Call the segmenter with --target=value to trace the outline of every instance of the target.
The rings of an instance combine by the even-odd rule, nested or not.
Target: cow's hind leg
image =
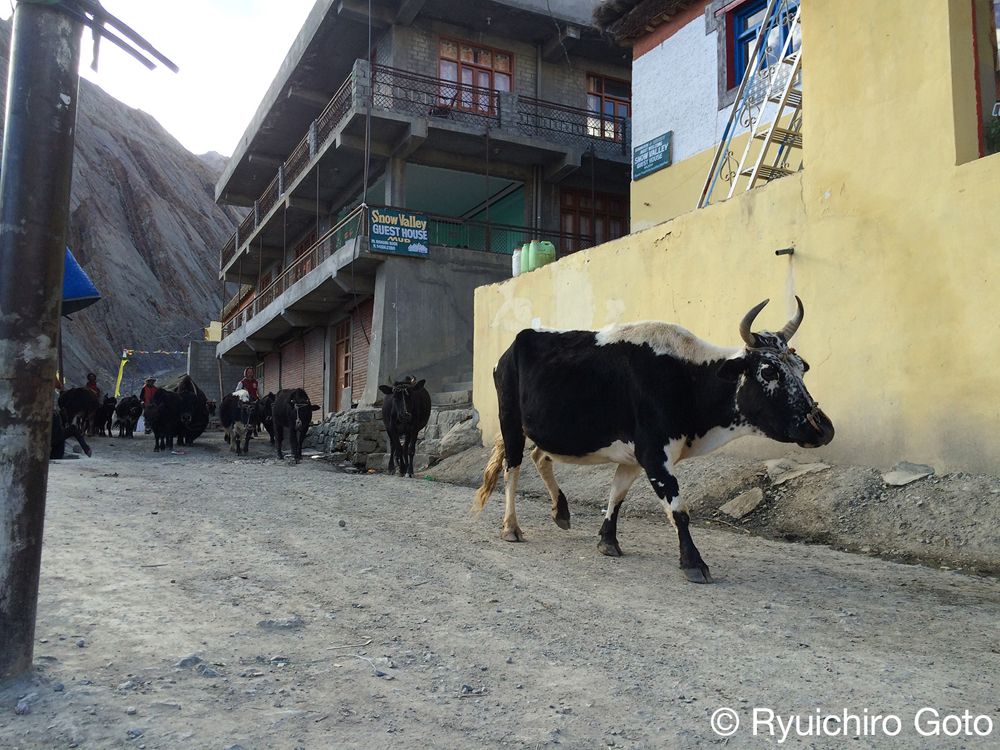
[[[600,541],[597,547],[602,554],[614,557],[623,555],[617,539],[617,524],[620,507],[624,499],[635,480],[642,472],[641,467],[627,464],[619,464],[616,469],[611,488],[605,519],[600,530]]]
[[[535,447],[531,452],[531,458],[550,495],[552,507],[552,518],[559,527],[568,530],[571,526],[571,518],[566,497],[557,484],[554,474],[553,461],[542,449]]]
[[[507,541],[514,542],[523,541],[523,533],[518,524],[516,514],[516,495],[525,441],[524,433],[518,424],[516,430],[507,429],[506,425],[502,422],[501,429],[503,435],[506,464],[504,475],[505,483],[505,508],[501,533],[501,538]]]

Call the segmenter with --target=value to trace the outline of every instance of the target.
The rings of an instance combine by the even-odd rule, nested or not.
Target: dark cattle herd
[[[802,302],[796,296],[797,310],[779,331],[752,331],[753,324],[768,299],[753,307],[738,324],[742,348],[719,347],[672,323],[652,321],[611,325],[598,331],[526,329],[518,333],[493,370],[500,428],[472,508],[482,512],[503,471],[506,495],[500,538],[516,543],[524,538],[516,516],[516,496],[525,446],[530,441],[530,456],[550,496],[552,521],[565,530],[571,527],[570,505],[554,476],[553,463],[616,465],[597,547],[606,556],[622,556],[618,535],[619,510],[634,481],[644,473],[678,535],[679,566],[689,581],[709,584],[713,578],[691,536],[687,503],[676,480],[676,466],[681,460],[710,453],[742,435],[757,435],[809,449],[824,446],[834,438],[834,425],[805,387],[804,376],[810,367],[789,343],[805,317]],[[53,420],[52,458],[62,457],[67,436],[78,440],[83,451],[91,453],[83,435],[111,435],[115,423],[120,437],[132,438],[141,415],[153,437],[154,451],[173,451],[174,445],[191,447],[206,429],[215,406],[187,374],[171,387],[155,388],[150,377],[142,395],[100,399],[91,388],[73,388],[61,393]],[[320,409],[302,388],[284,389],[255,400],[256,380],[248,390],[242,387],[223,397],[217,411],[225,441],[238,456],[250,455],[250,440],[266,432],[279,460],[283,460],[286,435],[296,465],[315,412]],[[431,416],[431,398],[423,380],[408,376],[390,385],[381,385],[383,422],[388,439],[388,472],[413,477],[416,442]]]

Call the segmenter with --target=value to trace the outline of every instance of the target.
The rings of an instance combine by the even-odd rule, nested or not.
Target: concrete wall
[[[243,366],[225,362],[221,362],[222,374],[222,390],[220,394],[219,375],[219,360],[216,355],[216,346],[215,342],[191,341],[188,350],[187,371],[195,382],[211,400],[221,401],[222,396],[233,391],[236,385],[242,377]]]
[[[372,405],[378,397],[377,386],[410,375],[427,380],[427,388],[433,392],[439,389],[444,378],[463,378],[472,373],[473,294],[476,287],[510,276],[511,256],[433,246],[427,259],[389,257],[379,268],[376,277],[375,306],[367,384],[359,404]]]
[[[837,426],[836,440],[808,457],[886,466],[902,459],[932,464],[940,470],[1000,471],[1000,382],[995,376],[1000,326],[1000,230],[996,217],[996,187],[1000,182],[1000,154],[979,159],[970,3],[933,3],[914,15],[902,0],[868,4],[864,14],[844,14],[837,3],[803,0],[805,170],[700,211],[689,211],[665,223],[509,281],[476,291],[474,396],[486,443],[497,433],[496,408],[491,369],[518,329],[534,325],[589,329],[620,321],[656,319],[676,321],[708,340],[734,346],[739,340],[737,324],[748,308],[767,296],[773,301],[761,316],[762,327],[780,326],[790,313],[793,293],[803,298],[807,316],[793,344],[812,366],[806,383]],[[744,439],[742,450],[763,454],[786,451],[788,447]],[[773,250],[794,245],[794,256],[775,257]],[[658,194],[651,190],[642,196],[655,206]]]

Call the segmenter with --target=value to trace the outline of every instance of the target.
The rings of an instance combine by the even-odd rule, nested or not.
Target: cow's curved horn
[[[796,294],[797,309],[797,313],[782,329],[779,334],[787,343],[796,332],[802,321],[804,316],[804,309],[800,298]]]
[[[756,317],[759,313],[768,303],[770,299],[766,299],[754,307],[745,315],[740,324],[740,333],[741,337],[746,344],[751,347],[755,347],[758,345],[756,339],[751,331],[751,327]]]

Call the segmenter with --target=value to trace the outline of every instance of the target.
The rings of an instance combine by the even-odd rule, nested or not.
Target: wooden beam
[[[321,91],[300,86],[290,85],[286,95],[287,99],[293,99],[324,107],[330,102],[332,95]]]
[[[395,22],[402,25],[410,25],[422,9],[425,4],[425,0],[403,0],[396,14]]]
[[[562,28],[546,42],[543,47],[542,54],[543,60],[550,63],[564,61],[568,52],[571,51],[579,40],[581,35],[579,27],[568,24]]]

